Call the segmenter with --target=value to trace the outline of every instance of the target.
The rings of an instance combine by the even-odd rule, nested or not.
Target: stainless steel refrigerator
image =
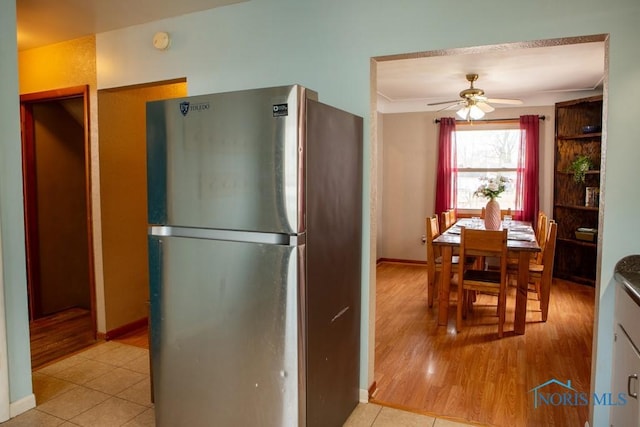
[[[151,351],[156,422],[159,427],[235,426],[341,426],[359,401],[359,379],[362,183],[362,118],[318,102],[316,92],[294,85],[151,102],[147,104],[147,128]]]

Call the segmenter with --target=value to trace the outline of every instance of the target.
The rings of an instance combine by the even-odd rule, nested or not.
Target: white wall
[[[377,260],[381,258],[420,261],[426,261],[426,249],[421,240],[425,233],[425,217],[434,215],[439,126],[433,120],[443,116],[443,113],[424,112],[420,113],[381,114],[383,124],[382,155],[377,158],[382,158],[382,181],[378,180],[378,195],[382,212],[378,230]],[[523,108],[502,108],[488,115],[487,119],[514,118],[527,114],[546,116],[540,123],[540,208],[552,216],[554,152],[554,137],[555,115],[553,106]]]
[[[435,113],[407,113],[403,114],[383,114],[384,129],[382,143],[382,182],[378,187],[378,196],[381,200],[382,220],[378,226],[379,242],[377,258],[425,261],[426,257],[425,246],[420,239],[425,233],[425,217],[433,214],[437,160],[437,146],[438,128],[434,121]]]
[[[602,269],[599,276],[600,301],[596,391],[608,391],[610,380],[613,299],[612,272],[616,261],[624,255],[640,252],[640,231],[636,219],[640,206],[640,186],[636,185],[640,150],[637,140],[636,118],[640,115],[640,106],[636,102],[640,95],[640,57],[637,53],[637,43],[640,38],[640,1],[564,0],[516,1],[486,0],[481,4],[471,0],[461,0],[454,4],[446,0],[405,0],[398,2],[383,0],[346,0],[333,2],[308,0],[253,0],[248,2],[97,35],[98,83],[100,89],[162,80],[186,76],[191,94],[225,91],[298,82],[319,92],[321,100],[365,117],[365,172],[371,167],[372,139],[366,132],[370,125],[370,58],[384,55],[604,33],[610,34],[610,77],[605,101],[608,105],[606,132],[606,180],[601,198],[605,218],[599,235],[602,245]],[[22,217],[16,214],[21,203],[18,159],[14,150],[10,160],[2,159],[2,177],[9,170],[10,181],[2,184],[0,198],[0,214],[10,213],[2,218],[4,266],[24,272],[24,250],[16,233],[23,228]],[[377,216],[367,192],[364,197],[363,322],[373,327],[368,310],[370,306],[369,269],[370,226]],[[3,82],[0,86],[3,112],[17,117],[17,82],[15,78],[15,55],[2,55]],[[7,297],[6,302],[18,319],[7,319],[8,327],[26,337],[26,295],[24,275],[10,276],[18,290]],[[366,388],[372,380],[369,353],[374,344],[366,330],[362,334],[361,387]],[[150,38],[158,30],[170,31],[173,38],[172,48],[164,52],[153,51]],[[17,119],[0,128],[0,140],[17,144]],[[28,361],[28,338],[10,343],[9,353]],[[14,375],[19,378],[11,386],[19,394],[30,387],[23,365]],[[3,24],[0,46],[6,49],[14,38],[15,26]],[[596,426],[607,425],[607,407],[596,407]],[[2,0],[0,17],[13,16],[15,6]],[[365,173],[364,188],[369,189],[377,180]]]
[[[383,239],[384,235],[383,210],[384,186],[384,119],[384,115],[380,113],[376,113],[377,118],[376,121],[377,126],[376,133],[376,177],[377,186],[376,209],[376,227],[377,231],[376,238],[376,251],[377,253],[375,259],[379,259],[381,253],[385,253]]]

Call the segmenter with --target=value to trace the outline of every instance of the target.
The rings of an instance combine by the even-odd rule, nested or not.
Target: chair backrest
[[[486,257],[499,257],[500,273],[502,280],[506,280],[507,270],[507,239],[508,229],[498,230],[469,229],[465,227],[461,227],[460,259],[464,259],[475,256]],[[459,277],[464,277],[465,263],[460,263],[459,270]]]
[[[435,262],[435,258],[439,255],[433,245],[433,240],[440,235],[438,222],[437,215],[432,217],[426,217],[426,239],[427,263]]]
[[[485,256],[506,257],[507,251],[507,229],[494,231],[494,230],[471,229],[464,227],[460,227],[461,231],[461,236],[460,251],[462,256],[463,249],[466,256]]]
[[[449,209],[448,212],[449,212],[450,220],[453,226],[457,220],[457,214],[455,209]]]
[[[542,263],[544,266],[544,274],[552,274],[557,236],[557,223],[553,220],[549,221],[548,230],[546,241],[544,247],[542,251]]]
[[[446,230],[452,226],[454,222],[452,218],[451,211],[447,210],[447,211],[441,213],[441,227],[442,231]]]
[[[538,243],[541,248],[541,252],[537,253],[534,261],[538,264],[542,264],[544,251],[547,241],[548,229],[548,225],[549,221],[547,216],[544,212],[540,211],[538,215],[536,227],[536,239]]]
[[[546,240],[547,224],[549,220],[547,215],[541,210],[538,214],[536,225],[536,238],[540,244],[545,238]]]

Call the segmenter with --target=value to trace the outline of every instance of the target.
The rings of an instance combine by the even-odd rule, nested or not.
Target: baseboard
[[[148,317],[143,318],[130,323],[108,331],[105,333],[98,333],[97,338],[105,341],[112,340],[116,338],[120,337],[143,327],[148,324]]]
[[[377,390],[377,383],[374,381],[371,385],[368,390],[362,389],[360,389],[360,403],[368,403],[376,392]]]
[[[377,383],[378,382],[374,381],[373,382],[369,388],[368,391],[368,400],[371,400],[374,396],[377,391]]]
[[[387,263],[395,263],[410,264],[425,265],[425,267],[427,263],[426,260],[410,260],[391,258],[381,258],[377,259],[376,264]]]
[[[27,411],[36,407],[36,401],[35,394],[31,393],[33,394],[28,395],[17,401],[10,403],[10,417],[13,418]]]

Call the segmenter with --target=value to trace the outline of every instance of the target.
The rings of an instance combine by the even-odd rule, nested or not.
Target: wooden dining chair
[[[494,257],[499,259],[499,270],[490,270],[478,268],[475,263],[473,266],[458,264],[458,298],[456,322],[456,328],[458,332],[462,329],[462,319],[473,298],[473,292],[479,292],[497,295],[498,327],[498,336],[503,337],[506,308],[507,276],[507,229],[498,231],[470,229],[461,226],[460,259],[479,256],[486,257]]]
[[[557,222],[550,220],[544,246],[541,252],[541,262],[532,262],[529,266],[529,281],[534,283],[539,300],[543,323],[547,321],[553,272],[553,267],[555,255],[555,251],[557,236]]]
[[[441,213],[441,219],[440,228],[442,232],[446,231],[449,228],[455,223],[451,213],[451,210],[448,210]]]
[[[531,258],[529,265],[529,286],[528,290],[535,293],[539,301],[542,314],[542,320],[546,321],[548,314],[549,297],[552,279],[553,266],[557,236],[557,224],[554,220],[550,220],[545,227],[546,233],[539,241],[541,251]],[[516,279],[518,275],[518,264],[516,260],[509,259],[507,267],[509,278]]]
[[[542,251],[536,252],[531,254],[531,263],[541,264],[545,246],[547,239],[547,233],[549,221],[547,215],[542,211],[539,210],[535,227],[535,232],[536,240]],[[518,262],[517,258],[511,258],[508,262],[508,271],[512,273],[515,265],[516,270]],[[539,289],[535,289],[538,300],[540,297]]]
[[[450,218],[452,225],[456,223],[457,219],[457,214],[456,210],[452,208],[448,210]]]
[[[427,293],[428,307],[432,308],[435,294],[436,296],[441,283],[442,261],[441,248],[433,245],[433,240],[440,235],[437,215],[436,216],[426,218],[426,235],[427,269]],[[459,256],[452,256],[452,278],[451,283],[455,284],[456,265],[458,264]]]

